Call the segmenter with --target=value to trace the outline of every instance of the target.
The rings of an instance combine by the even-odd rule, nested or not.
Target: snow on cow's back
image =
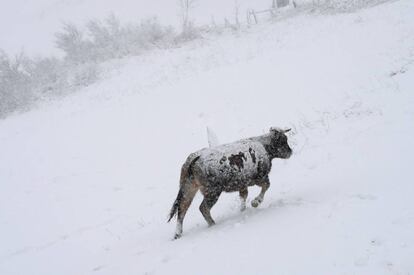
[[[199,151],[199,162],[203,168],[207,170],[207,174],[218,174],[220,171],[224,173],[231,172],[231,177],[235,179],[238,178],[255,177],[259,170],[260,173],[259,165],[262,168],[268,169],[270,164],[269,158],[263,144],[255,140],[248,139],[242,140],[232,143],[222,145],[210,148],[206,148]],[[235,172],[238,176],[234,174]]]

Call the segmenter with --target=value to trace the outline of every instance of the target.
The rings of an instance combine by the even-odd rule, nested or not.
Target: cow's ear
[[[287,133],[287,132],[291,131],[291,128],[283,130],[283,133]]]

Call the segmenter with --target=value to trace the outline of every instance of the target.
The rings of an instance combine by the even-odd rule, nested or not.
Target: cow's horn
[[[292,128],[290,128],[285,130],[282,132],[286,133],[292,130],[290,129]]]

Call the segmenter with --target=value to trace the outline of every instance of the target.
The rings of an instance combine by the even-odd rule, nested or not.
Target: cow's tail
[[[193,174],[192,167],[193,169],[193,164],[199,159],[200,155],[196,153],[192,153],[187,159],[185,163],[183,165],[181,170],[180,183],[179,191],[176,199],[170,211],[168,222],[177,214],[180,204],[185,196],[185,193],[187,185],[190,185],[193,179]]]

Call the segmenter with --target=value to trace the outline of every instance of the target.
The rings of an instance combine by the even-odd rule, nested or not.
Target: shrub
[[[15,110],[25,108],[33,101],[35,96],[30,91],[30,80],[31,76],[30,73],[31,61],[24,54],[20,54],[14,57],[13,59],[8,57],[3,51],[0,51],[0,117],[3,117],[7,114]]]
[[[44,58],[29,58],[23,53],[11,58],[0,49],[0,119],[15,111],[28,109],[37,101],[45,98],[61,96],[93,83],[99,78],[99,64],[110,59],[134,55],[156,48],[168,48],[175,44],[177,36],[171,26],[162,26],[156,18],[146,19],[137,24],[129,24],[123,25],[113,14],[102,21],[98,20],[90,20],[83,29],[71,23],[64,23],[61,31],[55,34],[56,47],[64,52],[64,58],[60,59],[52,57]]]

